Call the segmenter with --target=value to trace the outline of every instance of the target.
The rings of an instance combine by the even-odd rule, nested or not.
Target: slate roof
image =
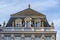
[[[28,8],[26,9],[21,11],[11,15],[12,16],[45,16],[45,15],[34,10],[30,8]],[[12,25],[12,21],[13,21],[17,18],[11,17],[8,22],[6,26],[7,27],[11,27]],[[47,21],[45,22],[44,23],[44,27],[50,27],[49,23]],[[46,18],[46,20],[47,20],[47,19]]]

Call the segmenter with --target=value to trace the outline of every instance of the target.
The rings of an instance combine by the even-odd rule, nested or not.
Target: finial
[[[5,26],[5,20],[3,23],[3,26]]]
[[[0,26],[1,28],[1,23]]]
[[[29,3],[28,8],[30,8],[30,4]]]
[[[54,26],[54,23],[52,21],[51,26]]]

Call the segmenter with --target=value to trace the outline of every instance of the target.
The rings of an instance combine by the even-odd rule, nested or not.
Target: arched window
[[[35,23],[35,27],[39,28],[41,25],[41,19],[34,19]]]
[[[41,25],[41,23],[40,22],[36,22],[35,25],[35,27],[40,27]]]
[[[21,23],[16,23],[16,27],[21,27],[22,26]]]
[[[37,27],[40,27],[41,23],[39,22],[37,22]]]
[[[31,20],[33,20],[29,17],[26,17],[25,20],[25,27],[28,27],[26,28],[31,27]]]
[[[26,24],[27,29],[29,26],[30,28],[30,24],[31,25],[29,21],[27,21]]]
[[[18,18],[18,19],[15,20],[16,27],[21,27],[22,25],[22,20]]]

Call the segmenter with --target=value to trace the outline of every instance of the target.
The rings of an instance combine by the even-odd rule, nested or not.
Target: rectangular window
[[[41,37],[37,36],[36,38],[35,36],[35,40],[41,40]]]
[[[40,22],[37,22],[37,27],[40,27],[41,23],[40,25]]]
[[[4,38],[4,40],[11,40],[11,36],[10,35],[6,35]]]
[[[45,40],[51,40],[51,36],[47,36],[46,35]]]
[[[27,36],[26,35],[25,40],[31,40],[31,36]]]
[[[14,39],[17,40],[21,40],[21,37],[19,36],[15,36]]]
[[[35,25],[35,27],[39,28],[41,25],[41,23],[40,22],[36,22]]]
[[[27,28],[30,27],[31,23],[30,25],[30,22],[26,22],[26,26]]]

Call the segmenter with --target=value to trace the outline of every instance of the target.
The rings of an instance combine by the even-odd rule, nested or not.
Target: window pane
[[[51,40],[51,38],[52,37],[49,36],[45,37],[45,40]]]
[[[30,27],[30,22],[26,22],[26,26],[27,28]]]
[[[5,36],[5,38],[3,39],[7,40],[11,40],[11,37],[9,36]]]
[[[26,27],[28,27],[28,22],[26,22]]]
[[[40,22],[37,22],[37,27],[40,27]]]
[[[35,25],[35,27],[40,27],[41,23],[40,25],[40,22],[36,22]]]
[[[25,40],[31,40],[31,37],[25,37]]]
[[[16,27],[21,27],[23,25],[20,23],[16,23]]]
[[[39,37],[35,37],[35,40],[41,40],[41,38]]]
[[[20,36],[16,36],[15,39],[16,40],[21,40],[21,37]]]

